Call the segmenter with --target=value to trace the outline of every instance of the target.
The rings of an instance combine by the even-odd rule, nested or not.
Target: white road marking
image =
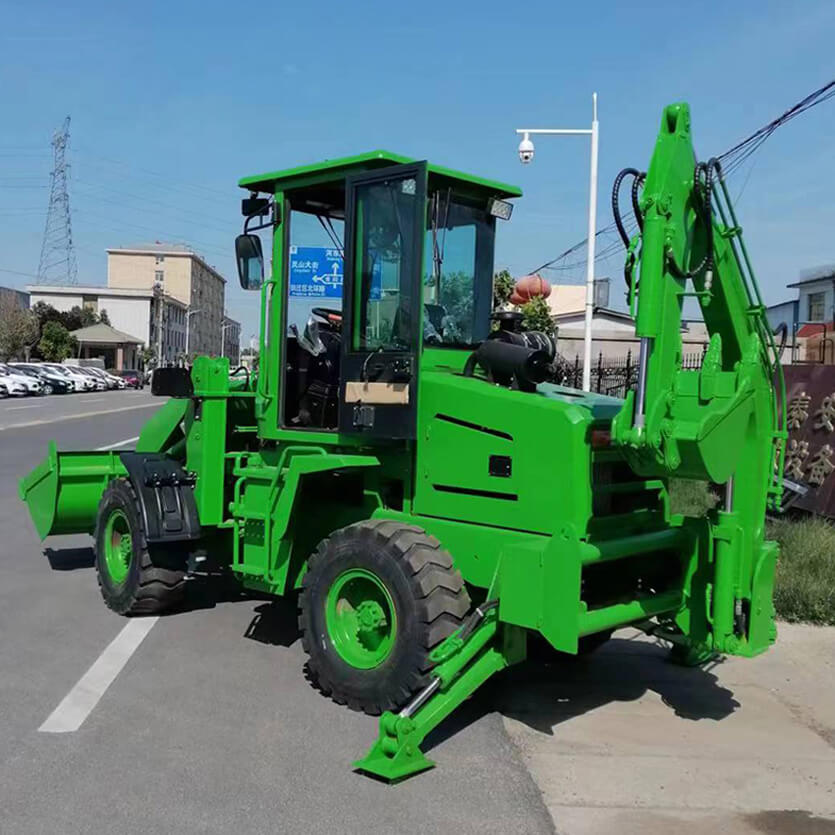
[[[154,403],[139,404],[113,409],[107,409],[38,420],[29,421],[24,423],[13,424],[4,426],[0,426],[0,431],[21,428],[26,428],[31,426],[55,423],[64,421],[91,417],[106,414],[110,414],[147,408],[158,408],[163,404],[159,402]]]
[[[118,442],[96,448],[96,451],[105,451],[115,449],[122,446],[135,441],[138,440],[139,436],[135,436]]]
[[[25,409],[39,408],[41,404],[32,404],[30,405],[10,407],[6,411],[13,411]]]
[[[101,402],[107,399],[108,398],[91,398],[84,401],[87,403],[97,402]]]
[[[124,627],[72,689],[39,728],[39,732],[54,733],[64,733],[77,731],[95,707],[101,698],[158,620],[158,616],[131,619]]]

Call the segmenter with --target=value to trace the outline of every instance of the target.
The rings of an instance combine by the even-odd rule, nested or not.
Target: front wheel
[[[43,387],[43,394],[46,395],[51,395],[53,392],[53,388],[50,384],[45,384]]]
[[[185,561],[182,555],[161,546],[149,546],[146,540],[138,500],[132,484],[126,479],[120,478],[111,482],[105,490],[99,505],[95,534],[95,563],[98,582],[102,596],[107,606],[117,613],[125,615],[158,614],[176,605],[182,598],[185,586]]]
[[[420,528],[388,520],[372,520],[345,527],[321,542],[310,559],[299,602],[299,624],[303,647],[309,656],[308,669],[313,684],[337,702],[373,715],[400,707],[429,682],[429,652],[462,625],[471,603],[459,572],[453,568],[451,555],[440,547],[440,543]]]

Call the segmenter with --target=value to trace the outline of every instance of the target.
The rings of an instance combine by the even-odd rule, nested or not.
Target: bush
[[[778,616],[788,621],[801,621],[825,625],[835,625],[835,526],[820,517],[807,517],[793,520],[785,518],[768,522],[768,537],[779,542],[781,551],[778,563],[775,587],[775,604]]]
[[[778,616],[786,621],[814,623],[824,625],[835,625],[835,525],[822,518],[808,516],[796,518],[781,518],[767,522],[767,537],[778,541],[781,550],[777,568],[774,599]],[[669,485],[671,511],[689,516],[703,516],[718,503],[719,497],[706,482],[672,479]]]
[[[670,509],[672,513],[681,514],[697,517],[703,516],[717,504],[719,497],[711,488],[708,482],[679,479],[671,479],[669,483]]]

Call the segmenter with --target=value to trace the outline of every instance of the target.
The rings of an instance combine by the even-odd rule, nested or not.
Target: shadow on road
[[[553,736],[558,725],[610,703],[637,700],[649,691],[656,692],[675,715],[690,721],[711,720],[720,721],[730,715],[740,706],[732,691],[720,684],[711,667],[689,668],[678,666],[668,660],[666,647],[614,637],[597,653],[584,657],[562,656],[558,653],[508,669],[490,681],[427,738],[426,750],[430,749],[490,712],[495,711],[521,722],[539,732]]]
[[[288,647],[295,643],[299,636],[297,617],[297,601],[298,595],[295,593],[283,598],[272,599],[255,607],[256,614],[245,632],[245,637],[269,645]]]
[[[46,548],[44,553],[48,560],[51,568],[56,571],[70,571],[80,569],[88,569],[93,567],[95,558],[93,550],[90,546],[83,548],[64,548],[60,549]]]

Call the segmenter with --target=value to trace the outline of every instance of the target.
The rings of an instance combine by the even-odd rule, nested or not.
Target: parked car
[[[28,375],[10,367],[4,363],[0,363],[0,371],[8,381],[16,382],[18,385],[17,390],[11,390],[15,394],[21,394],[39,395],[43,394],[43,386],[40,380],[35,377]],[[19,391],[19,386],[23,386],[23,392]]]
[[[95,384],[92,379],[84,375],[79,374],[75,371],[75,367],[62,365],[57,363],[43,363],[43,366],[56,372],[73,382],[75,391],[78,392],[91,391],[95,389]]]
[[[6,398],[10,396],[9,391],[2,377],[0,377],[0,399]]]
[[[91,380],[92,380],[95,390],[99,391],[103,391],[107,389],[107,385],[105,380],[97,375],[91,367],[81,366],[74,366],[74,370]]]
[[[142,372],[135,370],[115,370],[111,372],[125,380],[127,386],[132,388],[139,389],[145,388],[144,377]]]
[[[74,391],[74,387],[71,381],[54,372],[35,363],[10,363],[9,366],[25,374],[32,376],[41,381],[43,388],[43,394],[49,394],[56,393],[63,394]]]
[[[119,378],[107,373],[106,371],[95,366],[88,366],[86,368],[99,378],[103,380],[108,389],[115,389],[120,387],[119,384],[124,382]]]

